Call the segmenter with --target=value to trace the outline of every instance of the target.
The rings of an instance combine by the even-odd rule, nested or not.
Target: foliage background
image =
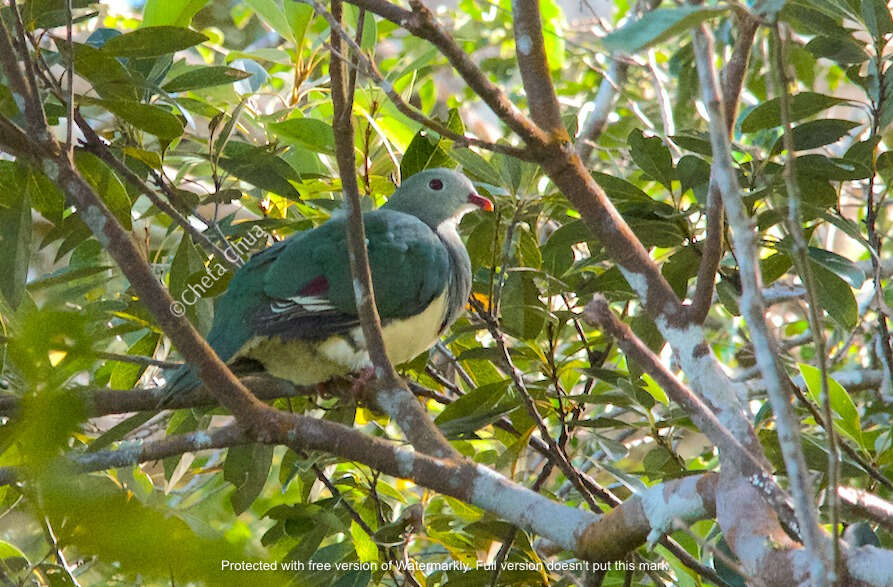
[[[2,387],[21,400],[19,414],[2,416],[0,466],[24,466],[39,483],[0,486],[0,571],[12,582],[73,583],[238,581],[242,575],[219,573],[219,560],[418,561],[491,561],[510,535],[508,561],[540,561],[532,536],[473,506],[328,455],[255,445],[194,453],[85,476],[70,474],[55,459],[63,452],[86,453],[198,430],[227,421],[223,408],[198,408],[89,418],[76,390],[148,388],[160,381],[158,362],[177,359],[169,343],[103,248],[46,174],[6,155],[0,158],[0,308]],[[535,428],[485,320],[494,314],[537,407],[575,465],[623,499],[642,487],[719,467],[717,453],[658,385],[598,330],[581,321],[580,311],[594,293],[602,293],[652,350],[661,353],[665,342],[622,275],[536,163],[456,145],[401,113],[385,94],[387,88],[452,130],[507,144],[518,143],[457,77],[437,49],[368,12],[362,18],[361,45],[385,77],[382,85],[357,74],[354,106],[358,179],[366,208],[381,205],[396,181],[428,166],[459,166],[496,205],[495,215],[469,215],[461,225],[475,271],[474,290],[483,310],[470,310],[435,351],[399,368],[402,374],[437,392],[425,405],[460,453],[531,486],[544,466],[543,456],[527,447]],[[257,226],[277,240],[322,223],[341,205],[328,84],[328,24],[303,3],[272,0],[178,3],[149,0],[142,9],[74,0],[74,88],[80,112],[124,162],[221,248],[236,242],[255,252],[270,244],[252,237]],[[893,119],[885,49],[893,24],[884,2],[795,0],[754,7],[778,18],[788,32],[784,61],[794,79],[791,118],[808,253],[831,373],[830,404],[843,452],[838,483],[868,489],[889,500],[893,447],[886,274],[887,184],[893,172],[888,123]],[[568,132],[592,143],[589,168],[680,297],[692,291],[701,260],[711,153],[688,28],[703,19],[716,31],[718,55],[729,55],[735,43],[734,10],[719,4],[614,30],[648,7],[616,1],[608,14],[570,20],[553,0],[541,1],[545,46]],[[828,488],[826,433],[806,406],[822,388],[804,291],[788,226],[781,113],[772,64],[775,39],[762,28],[755,38],[733,135],[736,171],[757,226],[770,323],[781,340],[785,367],[805,391],[798,404],[807,461],[819,489]],[[175,299],[223,260],[201,247],[87,145],[76,150],[77,167],[134,237]],[[749,389],[754,425],[775,468],[783,471],[772,419],[738,303],[741,287],[735,256],[725,252],[706,328],[712,351]],[[527,106],[517,67],[509,2],[464,1],[436,10],[461,45],[522,110]],[[19,8],[49,75],[61,79],[67,57],[64,1],[32,0]],[[345,423],[382,438],[400,436],[386,417],[337,397],[299,396],[274,400],[277,407]],[[713,555],[724,548],[716,522],[706,519],[672,535],[692,556],[716,567],[730,584],[740,580]],[[611,53],[628,65],[606,128],[596,136],[582,137]],[[669,570],[658,575],[610,571],[604,583],[704,582],[662,546],[637,550],[640,559],[669,562]],[[356,570],[301,574],[299,584],[361,584],[411,581],[403,575]],[[541,494],[583,508],[583,498],[558,470],[536,484]],[[494,572],[414,572],[420,584],[488,584]],[[498,583],[571,585],[579,576],[522,570],[502,572]],[[226,276],[185,311],[201,333],[209,329],[214,297],[224,291]],[[842,522],[866,540],[891,549],[891,533],[845,513]],[[66,106],[48,90],[44,105],[53,130],[65,139]],[[0,114],[17,121],[23,115],[5,84],[0,87]],[[355,32],[360,12],[346,5],[346,27]],[[251,580],[279,582],[284,576],[252,574]]]

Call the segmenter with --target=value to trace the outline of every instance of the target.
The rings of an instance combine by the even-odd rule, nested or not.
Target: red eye
[[[440,190],[443,188],[443,184],[442,180],[438,179],[432,179],[429,183],[429,187],[434,190]]]

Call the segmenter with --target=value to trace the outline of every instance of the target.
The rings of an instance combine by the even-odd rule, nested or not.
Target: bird
[[[355,303],[355,284],[349,265],[345,212],[337,210],[324,225],[295,234],[252,256],[233,276],[225,293],[216,300],[213,322],[206,339],[222,361],[232,366],[241,364],[302,386],[319,385],[335,378],[371,371],[372,366]],[[466,176],[448,168],[432,168],[408,176],[380,208],[363,214],[369,263],[386,352],[393,365],[404,363],[430,348],[463,312],[471,289],[472,276],[469,255],[457,231],[458,220],[474,209],[493,210],[492,201],[480,195]],[[199,378],[187,363],[166,376],[165,398],[198,386]]]

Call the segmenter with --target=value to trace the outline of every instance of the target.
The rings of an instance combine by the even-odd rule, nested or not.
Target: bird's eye
[[[442,180],[438,179],[432,179],[429,183],[429,187],[434,190],[440,190],[443,188],[443,184]]]

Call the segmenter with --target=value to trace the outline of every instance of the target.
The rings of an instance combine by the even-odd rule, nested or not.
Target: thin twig
[[[545,441],[556,460],[556,464],[573,484],[580,494],[595,512],[598,508],[595,499],[581,478],[580,474],[572,464],[564,450],[558,445],[550,433],[523,379],[523,375],[511,359],[502,331],[495,319],[478,300],[472,297],[469,302],[486,325],[488,330],[496,343],[514,385],[516,389],[523,399],[528,412],[538,429],[543,441]]]
[[[773,70],[780,107],[780,115],[783,131],[782,139],[787,155],[782,173],[787,191],[788,215],[787,219],[788,229],[793,238],[793,250],[796,267],[807,292],[808,304],[808,315],[816,356],[821,374],[821,387],[820,402],[823,408],[828,444],[828,482],[830,489],[826,494],[830,505],[832,544],[832,569],[838,569],[840,560],[839,531],[840,516],[837,489],[840,482],[840,470],[837,435],[833,422],[829,391],[827,354],[816,282],[808,256],[808,245],[802,229],[801,196],[795,168],[796,155],[791,120],[790,83],[787,77],[784,50],[785,41],[782,36],[780,25],[776,22],[772,28],[775,44]]]
[[[72,12],[72,0],[65,0],[66,20],[66,38],[68,49],[68,57],[66,61],[67,76],[66,99],[67,112],[66,135],[66,150],[71,158],[74,156],[73,132],[74,122],[74,47],[72,37],[73,21]]]
[[[56,533],[52,527],[49,518],[45,516],[43,518],[43,525],[44,533],[54,553],[57,563],[64,571],[67,579],[75,587],[79,587],[80,585],[74,574],[72,565],[67,560],[63,552],[63,547],[59,544]]]
[[[182,363],[161,360],[150,357],[135,355],[100,351],[96,351],[92,354],[101,359],[137,364],[147,366],[156,366],[166,369],[170,369],[178,367],[182,365]]]
[[[461,146],[472,146],[526,160],[533,160],[533,156],[525,149],[505,144],[494,143],[456,133],[438,121],[427,116],[404,100],[389,81],[384,78],[372,60],[365,55],[358,41],[351,37],[335,19],[331,12],[327,11],[318,0],[297,0],[309,5],[327,20],[333,32],[338,34],[350,48],[353,55],[353,62],[349,61],[339,48],[333,48],[339,59],[351,65],[351,79],[355,79],[356,70],[360,70],[375,83],[383,91],[398,110],[409,118]],[[365,8],[360,8],[365,15]]]
[[[186,218],[169,203],[159,197],[157,193],[115,156],[104,142],[76,109],[74,113],[74,119],[85,136],[87,146],[99,157],[111,167],[126,181],[146,195],[153,204],[180,226],[192,237],[193,241],[215,257],[220,262],[226,265],[230,270],[234,271],[238,269],[240,265],[232,260],[229,255],[212,242]]]
[[[626,78],[627,70],[629,65],[627,61],[616,57],[611,57],[607,71],[603,75],[599,88],[592,102],[593,107],[575,140],[575,148],[582,161],[589,161],[594,146],[607,124],[608,118],[613,109],[616,98]]]

